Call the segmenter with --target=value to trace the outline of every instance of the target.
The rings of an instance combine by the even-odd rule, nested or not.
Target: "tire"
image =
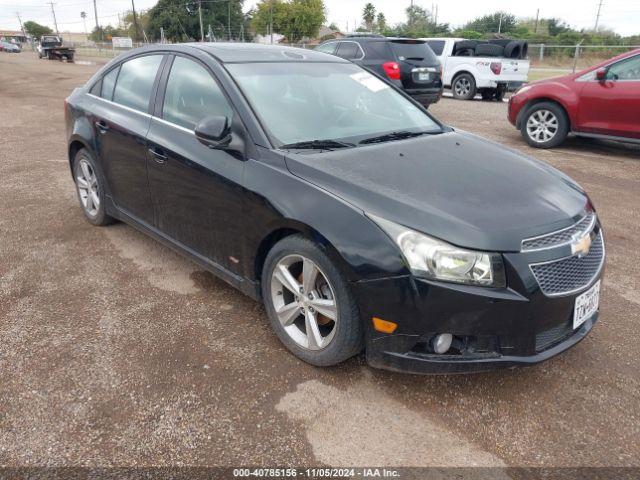
[[[480,93],[483,101],[488,101],[493,100],[496,95],[496,90],[492,89],[484,89],[480,91]]]
[[[491,39],[486,42],[488,43],[498,45],[505,47],[513,40],[510,39]]]
[[[99,226],[104,226],[112,223],[116,220],[106,213],[105,182],[104,178],[94,159],[86,149],[80,149],[74,158],[73,166],[74,180],[76,186],[76,190],[81,208],[85,217],[92,225]],[[96,197],[98,200],[98,205],[94,205]],[[92,177],[91,181],[87,182],[88,177]],[[89,188],[82,188],[87,184]],[[95,194],[90,194],[91,190]],[[88,165],[88,169],[84,168]]]
[[[475,55],[475,50],[473,49],[464,49],[462,50],[458,50],[455,54],[455,56],[466,56],[471,57]]]
[[[487,43],[484,43],[476,46],[475,51],[476,56],[498,57],[502,57],[504,54],[504,46]]]
[[[265,261],[261,279],[263,300],[271,325],[281,342],[299,359],[316,366],[331,366],[344,361],[362,351],[364,343],[363,336],[363,328],[356,302],[344,277],[334,263],[320,247],[310,240],[300,235],[294,235],[285,238],[272,247]],[[304,283],[301,259],[318,269],[317,280],[310,294],[304,289],[299,295],[295,296],[292,290]],[[314,312],[311,296],[318,299],[318,295],[325,295],[320,299],[329,302],[326,298],[332,297],[336,318],[333,322],[318,310]],[[316,319],[316,331],[320,334],[321,341],[313,340],[306,334],[308,327],[308,315]],[[282,271],[283,264],[296,284],[289,288],[273,272]],[[281,311],[281,316],[290,317],[280,320],[276,308]],[[292,309],[283,309],[288,315],[281,309],[292,304]],[[300,301],[311,302],[301,306]]]
[[[476,46],[477,46],[479,42],[475,40],[462,40],[455,43],[453,51],[454,55],[458,55],[457,51],[467,50],[469,49],[474,50]]]
[[[504,56],[508,58],[519,58],[521,55],[521,46],[522,48],[521,42],[517,41],[511,41],[505,46],[504,51]]]
[[[561,144],[567,136],[569,129],[569,122],[566,114],[563,108],[558,104],[551,102],[542,102],[534,105],[527,110],[523,117],[523,122],[521,126],[521,133],[526,142],[531,146],[537,148],[552,148]],[[537,128],[536,121],[538,125],[542,120],[546,125],[543,130]],[[550,133],[553,131],[551,138],[546,136],[545,130]]]
[[[462,100],[470,100],[474,98],[477,92],[475,79],[472,74],[467,73],[463,73],[456,76],[452,82],[451,88],[454,98]]]

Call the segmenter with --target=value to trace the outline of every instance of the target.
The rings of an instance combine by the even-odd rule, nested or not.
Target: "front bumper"
[[[414,373],[460,373],[484,371],[500,367],[510,367],[530,365],[546,360],[573,346],[585,337],[597,321],[598,311],[574,331],[573,318],[575,299],[602,278],[603,268],[584,287],[570,295],[549,297],[542,292],[529,268],[530,257],[516,253],[504,255],[506,272],[509,283],[508,289],[493,289],[424,280],[409,275],[397,277],[356,282],[352,285],[366,326],[366,359],[371,366],[385,369]],[[433,353],[429,341],[438,333],[452,333],[456,347],[444,354]],[[397,323],[398,327],[392,334],[384,334],[373,329],[372,316]]]

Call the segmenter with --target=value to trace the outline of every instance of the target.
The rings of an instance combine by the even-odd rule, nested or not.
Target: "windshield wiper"
[[[419,132],[401,131],[397,131],[373,137],[367,138],[359,142],[360,144],[364,144],[379,143],[389,141],[398,140],[415,137],[427,134],[439,133],[437,132],[431,132],[425,131]]]
[[[307,149],[330,150],[341,148],[345,148],[354,147],[356,144],[327,139],[325,140],[314,140],[297,142],[283,145],[278,148],[283,149]]]

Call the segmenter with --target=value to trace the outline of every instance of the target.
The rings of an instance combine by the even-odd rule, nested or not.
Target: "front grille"
[[[573,293],[589,285],[594,278],[599,272],[603,263],[604,257],[604,247],[603,243],[602,232],[599,232],[593,241],[589,252],[585,257],[574,256],[555,261],[539,264],[530,265],[530,267],[543,293],[548,296],[555,296]]]
[[[531,251],[557,247],[571,242],[573,237],[577,234],[583,234],[591,231],[595,224],[595,212],[589,212],[585,217],[571,227],[544,235],[523,240],[521,248],[522,251]]]
[[[573,332],[572,322],[566,322],[556,326],[537,334],[535,340],[535,348],[536,352],[540,352],[565,339]]]

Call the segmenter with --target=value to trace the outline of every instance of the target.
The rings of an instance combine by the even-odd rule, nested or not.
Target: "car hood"
[[[335,151],[287,153],[285,161],[291,173],[330,192],[362,210],[463,247],[493,251],[519,251],[522,239],[569,226],[586,210],[589,200],[583,190],[567,176],[544,163],[465,132],[450,132],[441,134]]]

